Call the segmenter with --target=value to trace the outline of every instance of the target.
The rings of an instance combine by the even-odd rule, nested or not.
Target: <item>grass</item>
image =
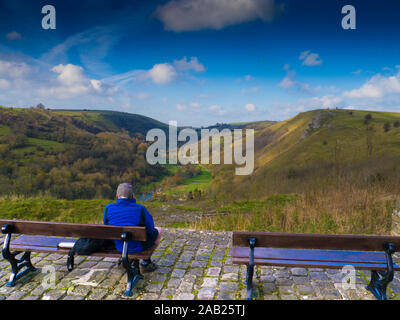
[[[44,151],[59,152],[63,151],[67,148],[68,144],[58,142],[49,140],[34,138],[28,138],[27,143],[25,147],[19,148],[12,150],[12,153],[16,156],[21,158],[20,163],[28,163],[32,159],[36,158],[37,159],[44,155]]]
[[[212,173],[203,166],[199,166],[201,167],[201,173],[195,177],[189,178],[184,179],[183,184],[169,189],[164,191],[165,194],[170,195],[178,196],[182,196],[188,193],[188,192],[192,192],[196,190],[205,191],[210,185],[212,181]]]
[[[391,227],[391,215],[397,203],[392,199],[386,200],[382,199],[377,202],[377,196],[373,190],[358,190],[349,188],[349,190],[333,192],[328,195],[320,193],[273,195],[263,200],[245,201],[237,202],[221,207],[217,211],[224,214],[203,218],[199,221],[190,223],[188,227],[202,230],[229,231],[235,230],[269,232],[340,234],[389,234]]]
[[[109,200],[65,200],[49,198],[30,198],[8,197],[0,198],[0,219],[14,219],[40,221],[66,222],[79,223],[102,223],[104,209],[107,204],[113,202]]]
[[[3,125],[0,125],[0,135],[6,135],[10,133],[11,132],[11,128],[7,126]]]

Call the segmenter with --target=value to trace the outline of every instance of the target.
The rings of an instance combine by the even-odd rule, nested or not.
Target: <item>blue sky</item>
[[[7,106],[27,107],[42,103],[49,108],[94,109],[107,109],[142,114],[166,122],[177,119],[179,125],[205,126],[219,122],[231,122],[261,120],[284,120],[303,111],[319,108],[344,108],[400,111],[400,3],[386,0],[380,2],[364,0],[337,1],[262,0],[194,0],[132,1],[86,0],[78,1],[0,0],[0,104]],[[43,5],[52,4],[56,10],[56,30],[44,30],[41,25]],[[356,8],[356,30],[342,30],[342,7],[349,4]]]

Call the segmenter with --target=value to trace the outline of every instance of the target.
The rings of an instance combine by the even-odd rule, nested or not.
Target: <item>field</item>
[[[212,181],[212,173],[203,166],[200,166],[201,170],[200,174],[194,177],[184,179],[182,184],[178,186],[167,189],[164,193],[168,195],[180,196],[184,196],[190,192],[194,192],[196,189],[202,191],[206,191]]]

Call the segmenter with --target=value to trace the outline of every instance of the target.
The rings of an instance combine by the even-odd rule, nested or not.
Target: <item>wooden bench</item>
[[[234,264],[247,264],[247,275],[246,279],[247,291],[247,299],[252,299],[252,282],[254,270],[254,265],[293,267],[341,269],[346,266],[352,266],[356,269],[363,270],[371,270],[371,280],[366,288],[373,293],[378,300],[386,300],[386,287],[393,279],[394,271],[400,270],[400,266],[393,263],[392,256],[396,249],[400,247],[400,237],[386,236],[342,235],[307,234],[276,233],[258,232],[238,232],[233,232],[233,242],[232,255]]]
[[[28,272],[37,270],[31,263],[31,252],[37,252],[67,254],[69,253],[69,249],[59,247],[58,244],[62,242],[75,242],[79,238],[88,238],[110,240],[121,240],[124,242],[123,247],[123,252],[121,253],[115,249],[111,250],[105,250],[91,254],[91,256],[114,257],[121,258],[123,266],[127,273],[127,286],[125,296],[131,296],[133,288],[138,281],[144,277],[140,274],[139,259],[149,259],[156,247],[156,245],[142,252],[133,254],[128,254],[128,240],[146,241],[146,232],[145,227],[123,227],[105,225],[49,222],[7,220],[0,220],[1,232],[6,235],[3,245],[2,256],[11,263],[11,276],[7,286],[14,286],[16,281]],[[12,234],[20,235],[11,242]],[[23,253],[21,257],[17,259],[16,256]],[[21,270],[25,267],[24,271]]]

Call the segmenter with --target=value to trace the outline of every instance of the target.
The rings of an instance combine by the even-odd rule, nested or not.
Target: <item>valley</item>
[[[2,218],[25,218],[75,222],[101,222],[103,207],[113,199],[116,185],[123,180],[133,181],[136,191],[154,216],[155,222],[162,226],[215,230],[238,230],[337,233],[356,233],[383,234],[391,232],[391,213],[399,208],[400,190],[398,182],[400,178],[400,114],[384,112],[335,109],[313,110],[281,122],[263,121],[235,124],[217,124],[214,129],[230,128],[255,129],[254,172],[248,176],[235,176],[235,165],[148,165],[144,158],[149,144],[145,140],[146,131],[153,127],[168,131],[168,126],[150,118],[117,112],[77,110],[50,110],[37,107],[29,109],[0,108],[0,197]],[[139,195],[148,195],[146,200]]]

